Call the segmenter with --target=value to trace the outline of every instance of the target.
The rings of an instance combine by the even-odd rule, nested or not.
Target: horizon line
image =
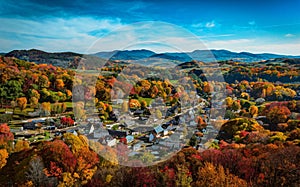
[[[275,55],[294,56],[300,56],[300,54],[290,54],[282,53],[264,52],[259,53],[257,52],[245,51],[241,50],[239,51],[222,48],[218,49],[219,48],[201,49],[196,49],[189,51],[159,51],[159,52],[156,50],[143,48],[135,49],[127,49],[123,50],[119,49],[109,50],[105,50],[91,53],[87,53],[72,51],[67,50],[57,51],[51,51],[34,48],[29,48],[25,49],[17,49],[11,50],[7,52],[3,51],[0,51],[0,53],[4,53],[5,54],[9,53],[13,51],[20,51],[24,50],[25,51],[36,50],[45,52],[50,53],[68,53],[68,52],[72,53],[76,53],[84,55],[89,55],[104,52],[108,52],[106,53],[117,51],[135,51],[144,50],[151,51],[157,54],[168,53],[189,53],[197,51],[227,51],[235,53],[242,53],[261,54],[271,54]]]

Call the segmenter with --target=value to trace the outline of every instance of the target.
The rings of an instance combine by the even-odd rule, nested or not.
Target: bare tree
[[[44,172],[44,165],[42,159],[39,157],[35,157],[30,161],[28,170],[25,174],[26,178],[31,181],[33,182],[34,186],[39,186],[37,187],[44,186],[56,186],[57,184],[57,180],[55,177],[51,178],[47,177]]]

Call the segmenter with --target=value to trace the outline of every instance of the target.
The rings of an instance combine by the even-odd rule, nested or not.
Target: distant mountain
[[[233,52],[226,50],[196,50],[188,54],[187,52],[187,54],[191,56],[193,59],[202,61],[207,62],[216,61],[231,60],[247,62],[256,62],[264,60],[279,58],[300,58],[300,56],[290,56],[273,54],[265,53],[259,54],[255,54],[247,52]]]
[[[300,56],[292,56],[273,54],[268,53],[256,54],[251,53],[247,52],[233,52],[226,50],[196,50],[192,52],[170,53],[160,53],[158,54],[148,50],[143,49],[143,50],[122,51],[102,52],[97,53],[92,55],[107,59],[109,58],[112,60],[137,60],[149,58],[157,58],[166,59],[174,61],[184,62],[188,62],[192,60],[196,60],[206,62],[218,61],[231,60],[247,62],[258,62],[264,60],[274,59],[279,58],[300,58]]]
[[[51,64],[55,66],[58,66],[66,68],[72,68],[77,67],[79,61],[82,56],[82,54],[75,53],[71,52],[51,53],[50,53],[35,49],[30,49],[32,50],[14,50],[4,55],[7,57],[14,57],[31,62],[34,62],[40,64]]]
[[[94,54],[93,55],[101,58],[113,60],[138,60],[146,58],[148,58],[153,55],[155,55],[155,53],[154,52],[149,50],[142,49],[140,50],[133,50],[117,51],[105,52],[101,52]]]
[[[183,62],[191,61],[192,59],[192,57],[185,53],[160,53],[162,54],[157,54],[150,56],[152,57],[161,58],[171,60]]]
[[[276,58],[274,59],[270,59],[263,62],[266,64],[281,64],[279,63],[284,64],[300,64],[300,58]]]
[[[114,51],[103,52],[99,52],[91,55],[95,56],[105,59],[109,59],[113,56],[118,52],[118,50],[114,50]]]
[[[148,66],[160,66],[169,67],[174,66],[180,64],[184,62],[190,62],[194,60],[205,62],[222,61],[232,60],[236,61],[249,62],[266,62],[275,63],[276,60],[283,63],[286,61],[289,63],[299,63],[300,56],[290,56],[274,54],[265,53],[261,54],[255,54],[247,52],[233,52],[226,50],[196,50],[192,52],[188,52],[172,53],[168,52],[164,53],[156,53],[152,51],[144,49],[138,50],[127,50],[121,51],[117,50],[108,52],[101,52],[84,56],[81,54],[70,52],[50,53],[35,49],[29,50],[15,50],[5,54],[4,55],[8,57],[15,57],[24,60],[41,64],[49,64],[66,68],[76,68],[82,58],[89,58],[89,63],[100,65],[108,59],[113,60],[119,60],[130,63],[135,63],[142,64]]]

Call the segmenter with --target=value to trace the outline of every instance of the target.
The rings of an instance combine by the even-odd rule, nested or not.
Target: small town
[[[244,0],[222,1],[218,0],[202,1],[99,0],[95,1],[41,0],[26,0],[20,1],[0,0],[0,187],[288,187],[300,187],[300,4],[299,0],[279,1]]]

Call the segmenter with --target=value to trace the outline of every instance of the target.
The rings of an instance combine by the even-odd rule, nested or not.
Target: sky
[[[166,52],[191,51],[199,49],[225,49],[238,52],[244,51],[256,53],[271,53],[295,55],[300,55],[300,0],[215,0],[197,1],[187,0],[183,1],[133,0],[124,1],[116,0],[92,0],[88,1],[78,0],[69,1],[65,0],[25,0],[21,1],[7,0],[0,0],[0,52],[8,52],[12,50],[29,49],[34,48],[50,52],[71,51],[81,53],[91,53],[104,51],[146,48],[158,52]]]

